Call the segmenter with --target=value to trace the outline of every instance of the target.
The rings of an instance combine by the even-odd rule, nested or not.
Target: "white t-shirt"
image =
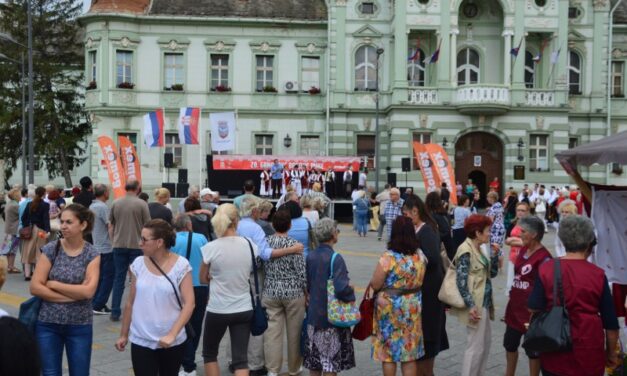
[[[213,313],[226,314],[244,312],[253,310],[249,287],[249,280],[252,270],[252,262],[249,244],[244,237],[236,236],[230,236],[217,239],[207,244],[201,248],[204,264],[210,264],[210,295],[206,310]],[[254,242],[250,241],[256,258],[258,255],[258,248]]]
[[[131,343],[152,349],[157,349],[159,339],[168,333],[180,315],[181,309],[178,303],[172,286],[163,275],[153,274],[147,267],[145,262],[151,262],[144,257],[137,257],[129,268],[136,278],[136,293],[133,305],[129,339]],[[179,256],[177,260],[167,275],[176,286],[179,299],[183,299],[180,290],[180,284],[184,277],[192,270],[186,258]],[[178,334],[172,346],[180,345],[187,339],[184,327]]]
[[[366,174],[362,172],[359,176],[359,186],[365,187],[366,186],[367,176]]]
[[[313,210],[309,211],[304,211],[302,212],[302,216],[308,219],[312,227],[314,226],[319,219],[319,214],[317,210]]]

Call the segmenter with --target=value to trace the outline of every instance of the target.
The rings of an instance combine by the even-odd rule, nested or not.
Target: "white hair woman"
[[[564,199],[558,206],[558,213],[560,221],[569,216],[577,215],[578,211],[575,201],[568,199]],[[556,257],[562,257],[566,255],[566,251],[562,242],[558,235],[555,238],[555,251]],[[555,227],[559,232],[559,222],[556,222]]]

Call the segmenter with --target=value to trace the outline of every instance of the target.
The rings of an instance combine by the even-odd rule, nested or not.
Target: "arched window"
[[[355,90],[376,90],[376,63],[377,55],[375,46],[362,46],[356,51],[355,58]]]
[[[418,49],[418,52],[416,54],[416,48],[410,48],[407,55],[414,58],[408,61],[407,70],[407,78],[409,86],[425,86],[425,68],[424,63],[425,55],[423,49]]]
[[[536,63],[534,60],[534,55],[529,51],[525,51],[525,61],[524,76],[525,84],[526,88],[535,88],[535,71]]]
[[[479,82],[480,64],[480,58],[478,53],[473,48],[465,48],[460,51],[457,56],[457,67],[458,85],[475,84]]]
[[[582,65],[581,58],[577,52],[570,50],[568,56],[567,67],[568,65],[568,80],[569,94],[581,94],[581,77]]]

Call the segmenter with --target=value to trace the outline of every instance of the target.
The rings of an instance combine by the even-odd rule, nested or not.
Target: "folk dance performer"
[[[299,175],[301,183],[301,187],[302,187],[300,196],[308,194],[309,190],[309,172],[307,169],[306,165],[302,165],[300,171],[299,170]]]
[[[271,196],[272,194],[272,190],[270,186],[270,177],[269,170],[262,170],[261,174],[260,175],[260,196]]]
[[[325,192],[329,198],[334,199],[335,197],[335,173],[332,167],[329,167],[328,171],[325,172],[324,179],[325,185],[324,183],[325,191]]]
[[[283,183],[281,192],[283,196],[287,191],[287,186],[289,186],[291,181],[291,176],[290,171],[285,167],[283,173]]]
[[[291,183],[294,188],[295,191],[299,197],[302,195],[302,186],[301,175],[302,171],[300,169],[298,165],[295,165],[290,174]]]

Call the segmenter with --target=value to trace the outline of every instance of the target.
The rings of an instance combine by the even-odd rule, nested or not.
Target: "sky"
[[[91,5],[91,0],[83,0],[83,11],[84,13],[88,11],[89,9],[90,3]]]

